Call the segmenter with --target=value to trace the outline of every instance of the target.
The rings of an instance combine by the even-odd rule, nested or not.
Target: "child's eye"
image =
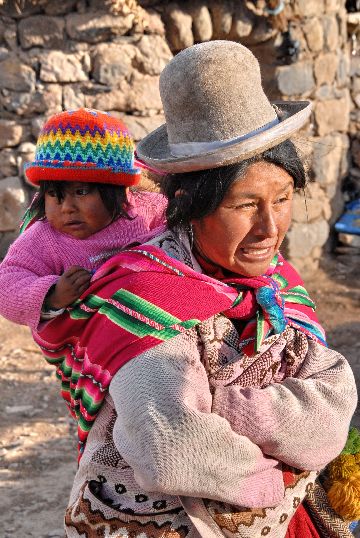
[[[90,191],[91,190],[85,187],[83,187],[75,190],[75,195],[80,196],[84,196],[88,194],[89,194]]]
[[[56,197],[56,193],[55,190],[48,190],[47,192],[46,190],[46,195],[47,195],[51,197]]]

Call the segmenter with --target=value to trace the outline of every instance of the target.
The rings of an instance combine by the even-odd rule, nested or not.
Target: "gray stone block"
[[[294,223],[289,231],[287,235],[287,247],[289,258],[304,258],[310,256],[314,247],[321,247],[326,243],[329,233],[329,224],[324,220],[319,220],[312,223]]]
[[[213,28],[211,16],[206,2],[194,2],[190,9],[190,13],[193,19],[193,28],[194,38],[195,42],[202,42],[210,40],[212,37],[213,32]]]
[[[6,88],[4,89],[13,90],[19,92],[31,92],[35,87],[35,73],[33,69],[24,63],[16,56],[10,55],[0,63],[0,71],[1,75],[0,80],[0,89]]]
[[[317,125],[318,133],[321,136],[327,135],[334,132],[334,131],[347,132],[349,124],[350,104],[350,96],[337,99],[332,99],[319,102],[316,104],[314,112]]]
[[[164,15],[166,30],[166,34],[171,50],[178,51],[190,46],[194,45],[194,38],[192,30],[192,23],[193,21],[191,15],[183,10],[181,6],[175,3],[170,3],[166,8]]]
[[[25,209],[26,202],[26,198],[22,183],[18,177],[11,178],[8,178],[0,181],[0,232],[18,231],[18,229],[21,217]]]
[[[308,62],[301,62],[291,65],[278,67],[276,73],[277,83],[278,87],[282,94],[286,96],[305,95],[309,95],[315,88],[315,82],[313,74],[313,68],[312,63],[307,61]]]
[[[4,149],[0,151],[0,178],[15,176],[17,174],[18,170],[16,158],[16,152],[11,149]]]
[[[17,146],[21,141],[23,133],[23,126],[15,121],[0,119],[0,148],[10,147]]]
[[[98,43],[102,41],[110,41],[112,38],[126,34],[132,27],[134,22],[134,14],[130,13],[126,16],[117,17],[104,12],[91,12],[82,14],[72,13],[66,16],[66,30],[69,36],[73,39],[90,43]]]
[[[64,46],[64,33],[65,23],[62,18],[51,17],[43,15],[37,15],[20,21],[18,29],[19,29],[19,37],[21,46],[25,49],[33,47],[58,48]]]
[[[83,58],[84,54],[79,53],[77,54],[70,54],[57,50],[53,50],[40,56],[40,79],[45,82],[73,82],[88,81],[88,74],[85,72]]]

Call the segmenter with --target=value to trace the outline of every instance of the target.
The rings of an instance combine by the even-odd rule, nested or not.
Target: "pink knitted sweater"
[[[104,261],[134,241],[144,242],[163,231],[165,218],[166,198],[157,193],[142,191],[130,193],[129,200],[131,207],[128,212],[132,219],[119,218],[108,226],[86,239],[78,239],[55,231],[46,219],[35,223],[15,240],[0,266],[0,315],[16,323],[27,325],[33,330],[39,325],[42,304],[49,289],[66,269],[74,265],[78,265],[89,270],[97,269]]]

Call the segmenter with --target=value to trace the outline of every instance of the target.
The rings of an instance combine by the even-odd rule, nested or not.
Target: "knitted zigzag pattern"
[[[118,119],[97,111],[84,109],[74,113],[70,111],[53,116],[44,126],[39,137],[36,150],[35,160],[39,162],[52,162],[53,167],[61,167],[66,161],[75,165],[94,166],[104,168],[121,169],[125,171],[131,171],[133,165],[134,151],[134,143],[124,124]]]
[[[39,181],[50,180],[84,181],[130,185],[136,184],[140,178],[140,171],[136,166],[134,160],[135,144],[125,125],[120,119],[113,117],[106,113],[95,110],[83,108],[71,111],[65,111],[54,115],[45,123],[38,138],[34,162],[25,165],[25,174],[30,183],[38,185]]]

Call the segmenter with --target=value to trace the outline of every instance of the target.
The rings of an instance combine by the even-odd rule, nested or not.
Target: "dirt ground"
[[[0,529],[0,538],[22,538],[26,537],[47,538],[63,537],[62,522],[64,512],[76,467],[76,437],[74,423],[67,415],[65,407],[58,393],[58,387],[52,367],[47,365],[33,342],[26,328],[13,325],[0,317]],[[339,256],[326,261],[326,271],[320,270],[305,284],[318,304],[318,314],[328,333],[329,344],[347,357],[352,366],[360,389],[360,251],[359,255]],[[353,422],[360,427],[360,415],[359,408]]]

